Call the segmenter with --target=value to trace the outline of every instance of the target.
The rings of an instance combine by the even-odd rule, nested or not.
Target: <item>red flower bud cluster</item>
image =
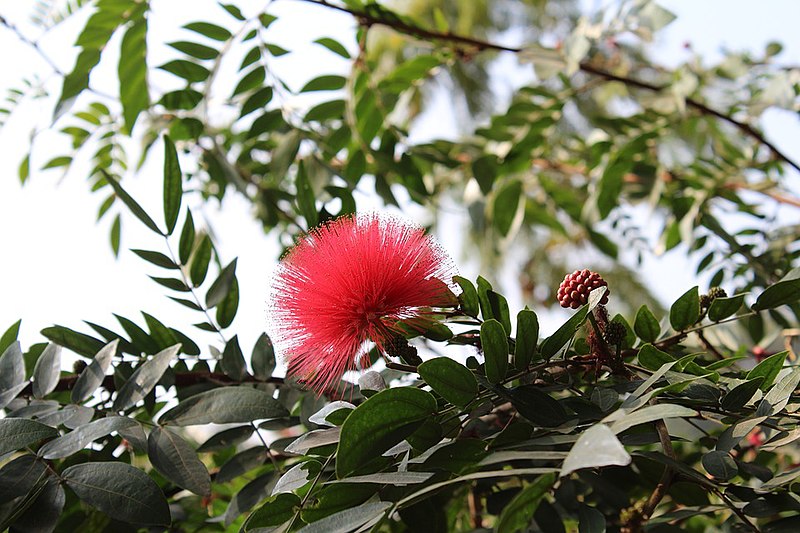
[[[588,296],[591,291],[599,287],[609,285],[598,273],[585,269],[579,270],[567,275],[559,287],[557,297],[559,302],[562,307],[576,309],[584,305],[588,302]],[[604,305],[608,302],[609,290],[607,290],[599,304]]]

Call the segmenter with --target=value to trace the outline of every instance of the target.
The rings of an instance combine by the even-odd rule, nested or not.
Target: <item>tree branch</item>
[[[384,12],[378,11],[369,12],[357,10],[331,3],[327,0],[299,0],[350,14],[359,20],[361,24],[366,26],[377,25],[388,27],[400,33],[426,40],[446,41],[471,48],[478,52],[491,51],[518,53],[522,52],[523,48],[503,45],[480,39],[448,32],[440,32],[427,29],[409,23],[395,16],[390,19],[383,16]],[[752,126],[736,119],[697,100],[687,97],[685,101],[687,106],[705,115],[711,116],[730,124],[743,133],[769,149],[774,157],[800,172],[800,165],[791,159],[761,133]],[[662,92],[669,86],[659,85],[612,73],[587,62],[580,62],[579,71],[611,81],[621,82],[627,86],[653,92]]]
[[[241,380],[235,380],[222,373],[216,372],[203,372],[199,371],[195,372],[188,372],[174,373],[175,380],[173,384],[177,387],[183,387],[203,383],[212,383],[228,385],[233,385],[247,383],[262,383],[283,384],[285,379],[278,377],[272,377],[265,379],[260,379],[253,376],[247,375]],[[60,379],[53,392],[62,392],[72,390],[79,376],[76,374],[65,376]],[[101,383],[100,387],[110,392],[114,392],[116,388],[113,375],[106,375]],[[32,393],[32,386],[30,383],[26,388],[22,390],[19,396],[30,396]]]

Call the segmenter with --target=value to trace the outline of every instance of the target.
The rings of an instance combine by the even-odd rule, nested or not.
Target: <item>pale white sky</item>
[[[58,172],[36,171],[53,155],[67,150],[59,136],[43,134],[37,142],[31,180],[22,188],[17,179],[17,166],[26,150],[28,129],[34,124],[43,124],[52,111],[52,104],[36,102],[24,105],[0,133],[0,293],[0,332],[22,317],[21,338],[24,346],[43,340],[38,330],[56,323],[89,332],[80,321],[84,319],[121,331],[111,313],[120,314],[142,324],[140,310],[150,313],[201,343],[217,341],[190,326],[201,317],[167,300],[161,288],[146,277],[165,274],[128,252],[129,247],[163,251],[163,243],[125,212],[123,216],[123,247],[119,260],[114,260],[107,242],[111,216],[96,225],[94,216],[103,196],[89,194],[83,174],[74,171],[63,180]],[[786,45],[782,60],[789,65],[800,62],[800,39],[795,22],[800,19],[800,1],[776,0],[761,2],[757,8],[748,0],[666,0],[661,3],[678,14],[678,20],[659,36],[656,50],[660,60],[672,63],[688,57],[682,43],[689,40],[697,51],[711,59],[723,45],[735,49],[762,50],[766,42],[777,39]],[[235,194],[228,194],[221,210],[209,204],[201,214],[212,221],[222,256],[227,261],[237,256],[241,298],[237,320],[230,329],[238,333],[246,355],[266,324],[265,307],[269,274],[276,261],[276,248],[249,214],[250,205]],[[294,52],[275,61],[275,67],[295,87],[321,73],[335,72],[348,66],[310,42],[323,35],[338,38],[352,49],[350,17],[290,0],[273,1],[271,11],[280,17],[273,27],[275,42]],[[153,37],[160,34],[176,41],[175,27],[195,19],[204,19],[208,9],[214,9],[211,1],[193,2],[191,13],[186,14],[185,3],[154,0],[150,40],[154,64],[171,57],[167,48]],[[5,30],[0,30],[0,87],[2,91],[31,73],[46,71],[40,59]],[[693,284],[693,268],[687,268],[681,253],[648,260],[644,268],[660,280],[655,290],[665,300],[672,300]],[[160,214],[161,145],[140,177],[126,180],[125,186],[151,213]],[[800,138],[797,119],[789,112],[770,111],[763,126],[771,140],[794,157],[800,159],[796,139]],[[75,52],[65,47],[86,18],[79,17],[48,35],[42,46],[65,71],[71,69]],[[36,36],[24,19],[30,4],[13,0],[0,0],[0,13],[32,36]],[[451,119],[430,115],[422,121],[426,136],[452,135],[456,126]],[[106,79],[98,81],[97,86],[115,92],[112,69]],[[457,243],[443,242],[459,262]],[[152,79],[157,83],[169,83],[165,77]],[[542,334],[551,332],[545,321]],[[263,2],[251,2],[244,5],[261,6]],[[472,278],[478,272],[463,272]]]

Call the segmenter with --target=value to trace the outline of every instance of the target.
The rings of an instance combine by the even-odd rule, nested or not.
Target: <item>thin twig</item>
[[[413,373],[417,373],[418,371],[417,367],[398,363],[390,362],[385,362],[386,368],[394,370]]]
[[[671,484],[674,476],[674,471],[670,466],[666,466],[657,485],[642,509],[641,518],[642,523],[647,521],[665,495]],[[658,420],[655,425],[664,454],[673,460],[677,460],[676,456],[672,447],[672,442],[665,424],[663,420]]]
[[[698,338],[706,349],[715,356],[718,360],[722,360],[725,358],[721,352],[712,344],[707,340],[702,330],[697,330],[696,334]]]
[[[220,327],[213,321],[206,306],[202,302],[195,291],[192,283],[186,271],[186,266],[181,263],[176,257],[173,251],[167,236],[164,236],[167,250],[173,263],[179,266],[179,270],[184,284],[187,287],[194,300],[196,305],[201,309],[210,325],[214,327],[224,345],[227,345],[227,340],[223,334]]]
[[[746,516],[744,512],[740,509],[721,491],[715,489],[714,492],[739,518],[749,529],[757,533],[761,530]]]
[[[174,374],[174,385],[179,388],[202,383],[213,383],[223,385],[232,385],[262,383],[279,384],[284,384],[284,379],[279,377],[271,377],[263,379],[248,375],[238,380],[231,378],[225,374],[217,372],[193,371],[187,372],[179,372]],[[77,374],[65,376],[60,378],[53,392],[60,392],[72,390],[79,377]],[[100,387],[110,392],[116,391],[116,386],[113,375],[106,375],[103,379]],[[21,391],[19,397],[30,396],[32,393],[32,385],[29,384],[26,388]]]
[[[283,469],[276,459],[269,446],[266,442],[263,436],[260,432],[258,427],[251,420],[250,424],[258,438],[264,447],[266,451],[267,455],[271,462],[276,472],[283,474]]]
[[[373,13],[352,9],[348,7],[333,4],[326,0],[299,0],[350,14],[359,20],[363,26],[379,25],[388,27],[398,32],[426,40],[445,41],[465,46],[479,52],[491,50],[500,52],[521,53],[524,48],[502,45],[484,40],[452,33],[434,31],[411,24],[397,17],[385,18]],[[775,158],[786,163],[800,173],[800,164],[792,160],[752,126],[723,113],[697,100],[686,97],[685,101],[686,105],[704,115],[711,116],[728,123],[769,149]],[[634,88],[655,92],[663,92],[668,86],[655,84],[612,73],[587,62],[581,62],[578,67],[582,72],[602,78],[608,81],[617,81]]]

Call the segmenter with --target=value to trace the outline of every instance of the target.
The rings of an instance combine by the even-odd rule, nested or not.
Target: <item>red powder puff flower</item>
[[[448,307],[457,304],[450,289],[455,270],[447,253],[419,227],[399,219],[377,214],[363,214],[340,218],[310,231],[284,257],[273,280],[270,307],[272,331],[277,344],[287,356],[289,374],[301,376],[320,394],[338,380],[346,370],[356,370],[356,361],[367,354],[370,341],[382,350],[391,339],[401,333],[399,321],[412,327],[435,307]]]

